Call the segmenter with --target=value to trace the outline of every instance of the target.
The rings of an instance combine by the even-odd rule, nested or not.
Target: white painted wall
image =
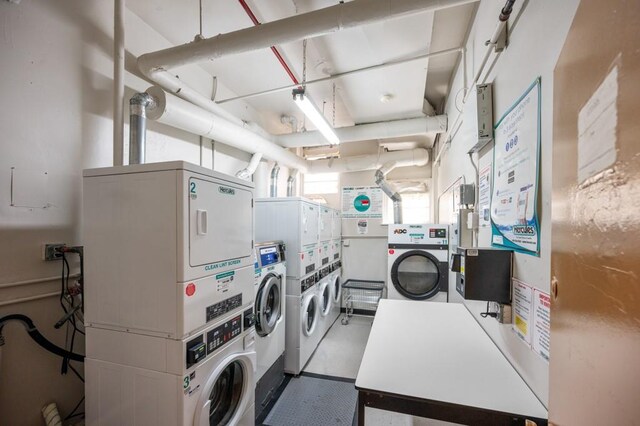
[[[549,293],[551,242],[551,157],[553,105],[553,69],[580,0],[570,0],[559,2],[548,0],[518,1],[509,23],[513,30],[508,48],[496,59],[494,54],[487,64],[488,75],[480,81],[493,82],[494,120],[498,120],[539,75],[542,80],[541,108],[542,134],[540,177],[540,189],[541,251],[540,258],[516,253],[514,272],[516,278]],[[478,316],[485,308],[485,302],[465,302],[470,311],[476,316],[485,330],[545,405],[548,401],[548,364],[530,350],[517,338],[508,325],[499,325],[493,318],[483,319]],[[434,166],[433,172],[437,190],[433,198],[440,194],[462,174],[468,182],[474,182],[475,174],[466,154],[475,143],[469,136],[469,123],[465,122],[455,136],[449,148],[443,155],[439,166]],[[467,44],[468,53],[467,74],[469,81],[474,77],[486,48],[483,43],[493,35],[500,9],[505,3],[501,0],[483,0],[480,5]],[[455,76],[445,109],[451,124],[457,115],[461,97],[459,93],[463,86],[461,66]],[[479,246],[490,246],[490,228],[483,228],[479,234]],[[490,147],[480,153],[480,168],[492,161],[493,153]],[[519,21],[513,23],[524,3],[525,7]],[[450,217],[446,213],[440,220],[445,223]],[[461,300],[456,294],[452,294],[452,299]]]
[[[0,317],[13,312],[31,316],[44,335],[61,346],[64,341],[64,330],[53,330],[53,324],[63,315],[57,299],[52,297],[25,303],[11,303],[19,298],[43,295],[59,290],[59,282],[51,279],[41,283],[6,287],[5,284],[60,275],[60,262],[41,261],[41,245],[46,242],[83,243],[80,233],[82,169],[112,165],[112,75],[113,2],[101,0],[73,1],[23,0],[20,4],[0,2],[0,62],[2,78],[0,82],[0,148]],[[0,350],[0,424],[42,425],[40,410],[46,403],[56,401],[63,416],[69,413],[83,393],[83,385],[70,374],[64,377],[59,374],[60,359],[44,351],[30,340],[19,324],[9,324],[4,329],[6,344]],[[151,122],[149,126],[147,158],[150,162],[181,159],[198,164],[201,158],[200,138]],[[126,37],[127,57],[126,96],[145,90],[150,84],[135,74],[135,56],[170,44],[132,13],[126,12]],[[41,190],[49,208],[19,208],[10,206],[11,167],[36,175],[47,173],[47,184],[22,190],[16,195],[27,196]],[[233,174],[245,166],[249,156],[234,149],[205,140],[202,149],[202,164],[222,172]],[[179,70],[179,75],[205,94],[213,88],[210,76],[197,67]],[[83,351],[81,340],[77,350]]]

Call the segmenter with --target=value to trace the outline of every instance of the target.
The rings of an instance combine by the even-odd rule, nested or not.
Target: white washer
[[[285,291],[286,279],[285,249],[283,241],[278,242],[256,243],[255,294],[257,371],[256,376],[256,418],[258,418],[269,402],[284,379],[285,325],[285,315],[286,295]]]
[[[106,426],[130,424],[133,418],[139,424],[163,426],[254,425],[255,380],[256,356],[254,349],[255,335],[252,308],[246,312],[228,316],[208,327],[196,335],[182,341],[134,334],[96,328],[87,328],[87,342],[91,342],[94,351],[92,358],[85,358],[86,387],[86,424],[90,426],[102,425]]]
[[[287,278],[286,312],[285,371],[290,374],[299,375],[318,345],[322,336],[319,325],[320,309],[320,304],[317,293],[317,274],[313,273],[301,279]],[[298,295],[293,294],[295,288],[300,294]]]
[[[341,261],[339,260],[332,264],[332,272],[329,276],[329,285],[331,289],[332,305],[332,310],[330,314],[330,322],[332,325],[340,315],[342,300],[342,276]]]
[[[319,275],[320,278],[317,287],[317,292],[320,310],[318,322],[319,330],[321,336],[324,336],[333,323],[331,312],[333,311],[333,303],[331,283],[331,278],[332,270],[330,265],[320,270]]]
[[[448,302],[448,226],[437,224],[389,224],[388,229],[388,257],[387,298],[394,299]]]

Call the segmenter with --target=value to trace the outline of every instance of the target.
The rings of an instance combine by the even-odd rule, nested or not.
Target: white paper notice
[[[359,219],[357,222],[357,228],[358,234],[363,235],[367,234],[368,232],[368,220],[366,219]]]
[[[533,293],[533,288],[516,279],[513,279],[513,307],[514,311],[513,320],[513,329],[516,333],[527,345],[531,346],[531,317]]]
[[[479,223],[481,227],[488,227],[490,224],[490,218],[491,188],[491,174],[492,164],[488,164],[479,172],[479,208],[480,206],[479,214]]]
[[[533,330],[532,349],[541,356],[548,361],[549,359],[550,337],[550,296],[547,294],[536,290],[534,291],[533,308]]]
[[[617,154],[616,145],[617,107],[616,103],[618,94],[618,70],[616,65],[580,111],[578,117],[578,182],[580,183],[592,176],[606,169],[615,163]]]

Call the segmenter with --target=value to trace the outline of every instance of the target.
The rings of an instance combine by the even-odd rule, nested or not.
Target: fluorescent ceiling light
[[[293,89],[293,95],[294,101],[300,109],[311,121],[332,146],[341,143],[333,129],[326,119],[305,91],[304,87],[303,89]]]

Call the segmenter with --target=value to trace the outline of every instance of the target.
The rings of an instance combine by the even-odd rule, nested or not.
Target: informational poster
[[[382,218],[383,208],[383,192],[378,186],[363,186],[359,187],[342,187],[342,218]]]
[[[538,201],[538,181],[540,142],[540,81],[539,77],[495,125],[495,142],[493,166],[493,185],[491,207],[492,245],[506,248],[533,255],[539,255],[539,224],[537,211]]]
[[[478,202],[479,210],[479,223],[480,227],[490,227],[490,215],[491,193],[491,174],[492,164],[489,164],[480,170],[479,177],[479,198]]]
[[[368,232],[368,219],[359,219],[357,222],[357,228],[358,234],[362,235],[366,235]]]
[[[549,294],[534,289],[533,306],[533,327],[532,350],[548,361],[549,360],[550,338],[550,304],[551,302]]]
[[[512,306],[513,310],[513,329],[516,333],[527,345],[531,346],[531,322],[533,291],[532,287],[529,286],[523,282],[513,278],[513,302]]]

